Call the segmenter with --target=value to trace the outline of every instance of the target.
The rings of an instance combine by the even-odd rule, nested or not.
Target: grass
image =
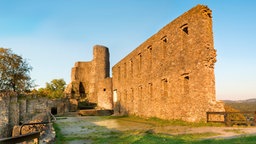
[[[205,138],[220,135],[217,133],[203,133],[183,134],[175,135],[155,133],[154,131],[148,130],[135,130],[119,131],[111,130],[101,126],[93,125],[88,126],[90,127],[81,126],[82,129],[96,129],[95,132],[82,135],[80,134],[72,134],[65,136],[61,133],[60,128],[61,126],[56,123],[53,124],[56,132],[56,139],[55,144],[64,144],[69,141],[78,140],[87,140],[92,141],[93,144],[251,144],[256,143],[256,136],[246,136],[230,139],[203,139]],[[153,118],[145,119],[132,116],[134,117],[102,117],[98,120],[111,119],[119,119],[125,121],[131,121],[141,123],[149,124],[155,126],[168,126],[172,125],[185,126],[197,127],[206,126],[216,126],[215,124],[195,123],[197,124],[192,123],[188,123],[183,121],[169,121]],[[228,129],[225,131],[229,132],[242,133],[242,131],[238,129]],[[223,125],[218,125],[221,126]]]
[[[198,134],[190,134],[174,136],[159,134],[139,134],[123,133],[118,136],[105,138],[98,138],[94,140],[95,144],[252,144],[256,143],[256,137],[254,136],[241,137],[232,139],[217,139],[199,140],[196,138],[200,138],[206,136],[213,135],[208,133]]]
[[[56,120],[68,119],[66,117],[56,117]]]
[[[238,134],[245,134],[245,132],[240,129],[226,129],[223,131],[228,132],[232,132]]]
[[[187,122],[180,120],[165,120],[154,117],[148,118],[147,119],[136,116],[109,116],[104,118],[113,119],[120,119],[126,121],[130,121],[134,122],[141,123],[149,124],[155,126],[183,126],[196,127],[200,127],[211,126],[220,127],[225,126],[224,124],[220,123],[211,123],[199,122],[195,123],[191,122]]]
[[[57,123],[53,123],[53,127],[55,131],[56,135],[55,139],[56,137],[55,144],[62,144],[64,140],[64,136],[61,132],[61,130],[58,124]]]

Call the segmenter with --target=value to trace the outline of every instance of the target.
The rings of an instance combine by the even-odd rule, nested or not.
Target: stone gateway
[[[90,62],[77,62],[72,70],[72,80],[66,91],[70,95],[78,101],[84,97],[90,101],[97,103],[98,109],[113,109],[115,114],[124,115],[134,115],[144,117],[156,117],[169,120],[173,119],[193,122],[206,121],[206,111],[224,111],[223,103],[216,101],[215,86],[214,65],[216,61],[216,51],[213,44],[212,19],[212,11],[206,6],[198,5],[188,11],[164,27],[158,32],[143,43],[112,67],[112,78],[109,77],[109,57],[108,48],[101,46],[94,46],[94,59]]]

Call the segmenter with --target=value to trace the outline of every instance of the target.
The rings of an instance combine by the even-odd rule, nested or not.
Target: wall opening
[[[148,83],[148,94],[151,98],[153,94],[152,95],[153,89],[152,83]]]
[[[119,65],[118,70],[118,81],[120,81],[121,73],[121,69]]]
[[[135,89],[131,88],[130,95],[130,108],[129,110],[133,115],[134,111],[134,90]]]
[[[134,91],[132,87],[131,89],[131,100],[132,104],[134,100]]]
[[[202,11],[202,13],[210,18],[212,18],[212,16],[211,11],[205,9],[205,10]]]
[[[127,92],[128,91],[124,90],[123,103],[124,107],[128,106],[127,105]]]
[[[167,41],[167,36],[163,36],[165,37],[161,38],[162,44],[161,42],[162,52],[162,58],[165,59],[167,51],[166,45]]]
[[[133,76],[133,60],[131,58],[130,63],[130,72],[132,78]]]
[[[184,32],[187,34],[189,34],[188,25],[187,23],[185,24],[180,27],[183,31]]]
[[[190,77],[188,76],[184,76],[184,93],[185,95],[189,94],[189,81]]]
[[[115,104],[118,100],[117,90],[114,90],[113,93],[113,101]]]
[[[106,91],[106,88],[104,88],[103,91]]]
[[[143,90],[142,86],[139,86],[138,89],[138,111],[139,113],[143,113],[143,101],[144,103],[143,94],[142,96],[143,92],[142,90]]]
[[[153,69],[152,68],[152,46],[150,46],[152,45],[148,46],[149,58],[149,63],[148,61],[149,66],[149,70]]]
[[[164,37],[160,39],[165,43],[167,43],[167,36],[164,36]]]
[[[51,113],[54,115],[57,115],[57,107],[52,107],[51,109]]]
[[[124,64],[124,78],[126,78],[127,73],[126,62]]]
[[[168,82],[166,78],[164,79],[162,79],[162,96],[168,96]]]
[[[86,97],[85,90],[85,88],[82,82],[80,82],[79,85],[79,92],[81,97],[84,98]]]
[[[183,28],[183,30],[187,35],[188,33],[188,27],[184,27],[186,28]]]
[[[139,67],[138,68],[139,72],[141,72],[142,66],[142,54],[140,53],[138,54],[139,58]]]

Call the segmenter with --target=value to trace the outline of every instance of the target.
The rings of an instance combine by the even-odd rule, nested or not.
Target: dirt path
[[[204,137],[203,139],[214,138],[231,138],[243,135],[251,135],[256,134],[256,127],[198,127],[176,126],[170,126],[160,127],[149,125],[151,124],[140,123],[119,119],[107,119],[103,117],[99,117],[95,116],[92,117],[88,116],[85,117],[73,117],[59,118],[56,123],[59,125],[64,136],[64,137],[69,138],[69,144],[88,144],[92,143],[91,137],[92,138],[100,136],[109,135],[114,132],[118,132],[133,131],[133,130],[140,131],[146,131],[150,130],[156,133],[168,134],[173,135],[191,134],[200,133],[216,133],[215,136],[208,137]],[[85,139],[86,136],[86,141]]]

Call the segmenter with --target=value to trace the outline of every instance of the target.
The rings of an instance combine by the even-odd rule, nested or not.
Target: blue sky
[[[207,5],[213,12],[213,25],[215,50],[217,50],[217,62],[215,67],[216,81],[216,98],[221,100],[226,99],[236,100],[241,99],[256,98],[256,46],[255,48],[256,32],[255,26],[256,20],[256,1],[252,0],[228,0],[224,1],[208,0],[103,0],[0,0],[0,47],[11,48],[14,52],[28,59],[33,68],[31,76],[39,86],[44,87],[45,83],[57,78],[63,78],[69,84],[71,69],[76,61],[88,61],[92,59],[92,47],[97,44],[109,46],[111,58],[111,67],[147,39],[154,34],[164,26],[191,8],[199,4]]]

